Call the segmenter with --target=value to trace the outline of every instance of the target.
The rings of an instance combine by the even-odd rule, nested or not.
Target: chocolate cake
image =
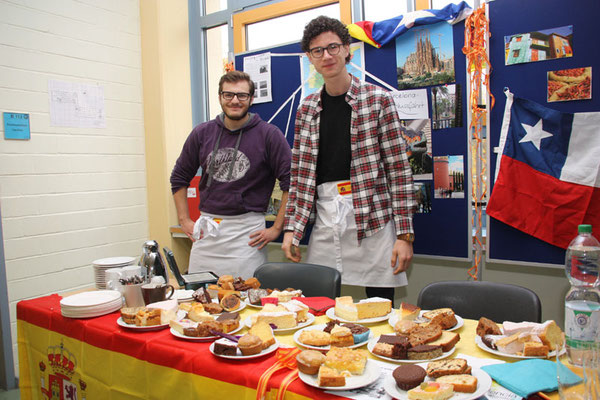
[[[199,302],[203,304],[207,304],[212,303],[212,300],[210,295],[208,292],[205,287],[200,287],[202,288],[197,289],[192,295],[195,301]]]
[[[393,346],[391,353],[390,358],[397,359],[408,359],[408,350],[410,346],[408,338],[404,336],[390,335],[382,335],[378,341],[380,343],[384,343],[389,344]]]
[[[237,354],[237,343],[225,338],[223,338],[214,342],[213,349],[214,353],[219,355],[236,356]]]
[[[417,386],[424,381],[426,374],[425,369],[417,365],[401,365],[393,371],[393,377],[395,380],[398,387],[402,390],[409,390]]]

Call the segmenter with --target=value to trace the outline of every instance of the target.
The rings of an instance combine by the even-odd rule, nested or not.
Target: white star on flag
[[[526,132],[526,135],[518,142],[521,143],[532,142],[535,147],[536,147],[538,151],[540,150],[541,140],[548,137],[552,137],[554,135],[551,133],[543,130],[542,124],[544,120],[540,119],[534,126],[527,125],[522,123],[521,124],[523,128]]]
[[[418,11],[410,12],[403,16],[394,30],[395,32],[402,25],[406,25],[406,28],[411,28],[414,24],[414,22],[419,18],[432,17],[435,15],[429,11],[423,10]]]

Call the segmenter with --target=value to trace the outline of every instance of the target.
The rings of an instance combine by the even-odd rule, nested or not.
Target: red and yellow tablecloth
[[[209,352],[209,343],[187,341],[174,337],[168,329],[148,332],[132,331],[117,325],[118,312],[91,319],[72,319],[61,316],[58,294],[45,297],[22,301],[17,304],[17,321],[21,399],[140,399],[255,399],[260,376],[276,362],[275,353],[264,357],[243,361],[230,360],[216,357]],[[484,358],[501,358],[480,350],[474,343],[476,321],[465,320],[464,326],[457,331],[462,336],[454,354],[462,353]],[[321,390],[309,386],[297,379],[288,388],[285,399],[340,399]],[[287,369],[275,373],[268,383],[267,398],[274,399],[283,379],[289,373]],[[387,321],[369,326],[376,335],[393,332]],[[293,332],[285,335],[277,335],[277,339],[284,344],[293,345]],[[241,312],[242,320],[257,311],[248,307]],[[315,324],[324,323],[329,319],[325,316],[317,316]]]

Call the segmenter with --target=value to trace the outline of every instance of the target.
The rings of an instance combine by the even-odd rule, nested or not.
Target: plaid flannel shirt
[[[401,126],[392,98],[383,90],[377,86],[360,82],[356,77],[352,76],[352,82],[345,98],[352,109],[351,116],[351,145],[352,157],[350,171],[354,212],[359,243],[364,238],[372,235],[384,227],[392,217],[397,234],[413,233],[412,216],[416,207],[412,175],[406,154],[406,145],[401,135]],[[313,222],[316,192],[316,169],[319,142],[321,102],[321,91],[305,97],[296,114],[294,147],[292,151],[291,180],[284,229],[293,232],[293,245],[298,245],[308,222]]]

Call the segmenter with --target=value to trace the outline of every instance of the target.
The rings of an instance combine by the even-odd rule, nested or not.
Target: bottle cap
[[[586,224],[582,224],[578,226],[578,233],[592,233],[592,225]]]

